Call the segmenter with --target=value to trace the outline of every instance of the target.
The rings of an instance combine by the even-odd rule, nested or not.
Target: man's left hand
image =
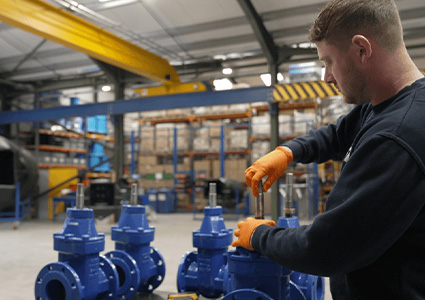
[[[254,250],[251,245],[250,240],[251,242],[251,237],[255,229],[259,226],[263,224],[270,226],[275,226],[276,224],[273,220],[257,219],[251,218],[253,217],[248,217],[245,221],[241,221],[237,224],[240,230],[236,230],[233,234],[239,239],[235,241],[230,244],[235,247],[239,246],[245,248],[249,250]]]

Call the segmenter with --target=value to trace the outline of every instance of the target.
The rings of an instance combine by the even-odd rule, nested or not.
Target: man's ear
[[[355,52],[357,57],[360,59],[361,63],[364,63],[371,57],[372,53],[372,49],[370,41],[364,36],[362,35],[355,35],[352,39],[352,43],[355,48]]]

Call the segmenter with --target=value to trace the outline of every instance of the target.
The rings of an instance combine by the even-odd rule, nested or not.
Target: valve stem
[[[212,207],[216,207],[217,205],[217,198],[216,187],[216,183],[212,182],[210,182],[209,185],[209,206]]]
[[[286,176],[286,198],[284,212],[286,218],[290,218],[295,213],[295,209],[293,207],[293,173],[288,173]]]
[[[135,206],[139,205],[138,204],[138,200],[137,185],[136,182],[135,184],[134,182],[131,186],[130,201],[130,205]]]
[[[262,180],[260,180],[258,185],[259,195],[258,197],[255,197],[256,212],[255,219],[264,219],[264,200],[263,185]]]
[[[84,185],[82,183],[78,183],[80,184],[77,184],[76,202],[76,208],[79,209],[83,209],[84,207]]]

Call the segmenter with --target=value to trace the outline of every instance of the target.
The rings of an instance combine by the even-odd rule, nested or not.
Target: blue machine
[[[293,272],[291,276],[291,300],[324,300],[324,291],[325,283],[323,277],[296,272]],[[293,173],[288,173],[286,177],[286,197],[284,212],[285,216],[278,219],[277,226],[289,228],[295,228],[300,226],[298,217],[293,216],[294,212],[293,203]]]
[[[59,261],[45,266],[38,274],[35,284],[35,300],[42,300],[61,299],[72,300],[85,300],[116,299],[119,285],[119,276],[114,264],[107,258],[98,254],[104,250],[105,243],[104,234],[98,234],[95,228],[93,209],[83,208],[84,204],[84,196],[83,185],[79,183],[77,191],[76,208],[67,208],[67,217],[63,226],[62,232],[54,234],[54,250],[59,251]]]
[[[163,281],[165,274],[165,265],[163,257],[155,248],[150,245],[154,238],[155,228],[149,226],[146,215],[145,206],[137,205],[138,198],[137,191],[137,184],[132,184],[130,205],[123,205],[121,215],[117,226],[112,227],[112,240],[115,241],[115,250],[106,254],[107,257],[111,257],[119,270],[121,286],[125,287],[123,292],[127,291],[126,299],[137,291],[148,293],[152,293]],[[129,259],[133,260],[132,263]]]
[[[324,300],[324,278],[306,274],[291,271],[277,264],[255,251],[250,251],[238,246],[236,250],[227,252],[228,262],[228,266],[226,269],[224,279],[224,291],[225,295],[221,300],[237,300],[241,299],[252,300]],[[279,226],[292,228],[299,227],[299,221],[297,217],[293,217],[293,192],[293,174],[287,174],[287,187],[286,204],[284,212],[286,216],[279,218],[277,225]],[[256,219],[264,219],[264,203],[262,187],[261,181],[259,187],[259,196],[256,200]]]
[[[227,255],[228,259],[228,264],[225,271],[224,281],[225,283],[223,288],[225,296],[221,299],[226,300],[289,300],[290,292],[290,279],[291,271],[276,263],[257,252],[248,250],[238,246],[235,251],[228,251]],[[259,189],[259,197],[255,198],[256,212],[255,219],[264,219],[264,196],[262,188],[262,183],[260,180]]]
[[[290,277],[291,271],[263,256],[258,252],[245,249],[241,247],[237,247],[235,251],[228,251],[227,255],[228,259],[228,264],[224,278],[224,296],[221,300],[283,300],[290,299]]]
[[[186,253],[181,260],[178,270],[177,279],[177,287],[179,292],[195,291],[208,298],[218,298],[223,292],[223,279],[225,267],[227,263],[226,254],[228,247],[231,243],[233,238],[233,229],[226,229],[222,215],[222,206],[216,206],[216,183],[210,183],[210,206],[204,208],[204,218],[200,229],[193,232],[193,246],[199,250]]]
[[[104,161],[110,158],[104,154],[104,145],[97,143],[92,143],[90,147],[88,158],[88,167],[91,168]],[[87,131],[90,132],[102,134],[107,134],[107,119],[106,115],[99,115],[97,116],[92,116],[87,118]],[[110,172],[110,162],[106,162],[94,168],[94,171],[99,172]]]

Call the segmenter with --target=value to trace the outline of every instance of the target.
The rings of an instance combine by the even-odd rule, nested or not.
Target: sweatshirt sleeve
[[[252,247],[271,259],[292,270],[305,273],[326,276],[349,272],[368,265],[377,259],[399,239],[411,225],[423,207],[423,192],[425,188],[425,176],[414,157],[396,140],[385,137],[375,136],[354,152],[342,171],[339,179],[329,196],[327,202],[327,212],[317,216],[312,224],[295,228],[281,228],[261,225],[255,231],[252,237]]]
[[[304,163],[310,163],[314,162],[319,163],[325,162],[329,160],[341,161],[344,157],[353,141],[360,128],[362,122],[368,110],[368,105],[363,105],[361,106],[357,106],[348,114],[339,118],[336,124],[330,124],[315,130],[311,130],[307,135],[296,138],[282,145],[290,148],[293,153],[295,162]]]

